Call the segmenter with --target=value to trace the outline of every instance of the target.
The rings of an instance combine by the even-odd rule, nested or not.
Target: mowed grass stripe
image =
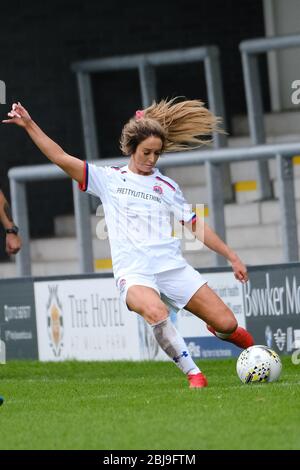
[[[209,379],[209,388],[201,390],[189,390],[186,379],[174,365],[169,363],[134,362],[64,362],[58,363],[12,362],[0,367],[0,395],[4,395],[5,401],[0,410],[0,449],[100,449],[104,450],[125,449],[192,449],[300,449],[300,366],[294,366],[288,356],[283,361],[283,375],[278,383],[268,384],[242,385],[235,374],[235,360],[203,361],[199,364]]]

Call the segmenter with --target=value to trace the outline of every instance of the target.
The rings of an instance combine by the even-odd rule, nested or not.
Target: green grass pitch
[[[283,374],[278,383],[242,385],[235,374],[235,360],[202,361],[201,365],[209,381],[209,388],[191,391],[183,374],[172,363],[138,362],[71,362],[51,363],[29,362],[11,362],[0,366],[0,394],[6,399],[0,409],[0,449],[86,449],[117,450],[132,449],[163,450],[241,449],[300,449],[300,365],[293,365],[290,357],[283,357]]]

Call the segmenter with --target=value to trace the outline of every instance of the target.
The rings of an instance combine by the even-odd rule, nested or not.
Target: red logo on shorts
[[[120,280],[119,284],[119,288],[121,293],[125,290],[126,284],[126,278],[125,280],[124,278]]]

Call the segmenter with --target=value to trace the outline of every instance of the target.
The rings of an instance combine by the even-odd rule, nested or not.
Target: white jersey
[[[187,264],[181,253],[180,240],[172,236],[172,215],[182,223],[196,220],[196,216],[186,202],[178,185],[171,179],[162,175],[156,167],[151,175],[139,175],[129,170],[128,165],[121,167],[101,167],[85,162],[85,180],[80,189],[100,198],[103,206],[111,249],[114,275],[117,280],[127,274],[154,274],[181,267]]]

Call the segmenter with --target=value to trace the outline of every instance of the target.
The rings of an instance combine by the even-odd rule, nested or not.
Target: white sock
[[[152,326],[153,333],[158,343],[163,350],[173,361],[185,374],[195,374],[200,372],[200,370],[195,363],[191,357],[185,342],[171,321],[169,317],[168,318],[155,324],[150,325]]]

